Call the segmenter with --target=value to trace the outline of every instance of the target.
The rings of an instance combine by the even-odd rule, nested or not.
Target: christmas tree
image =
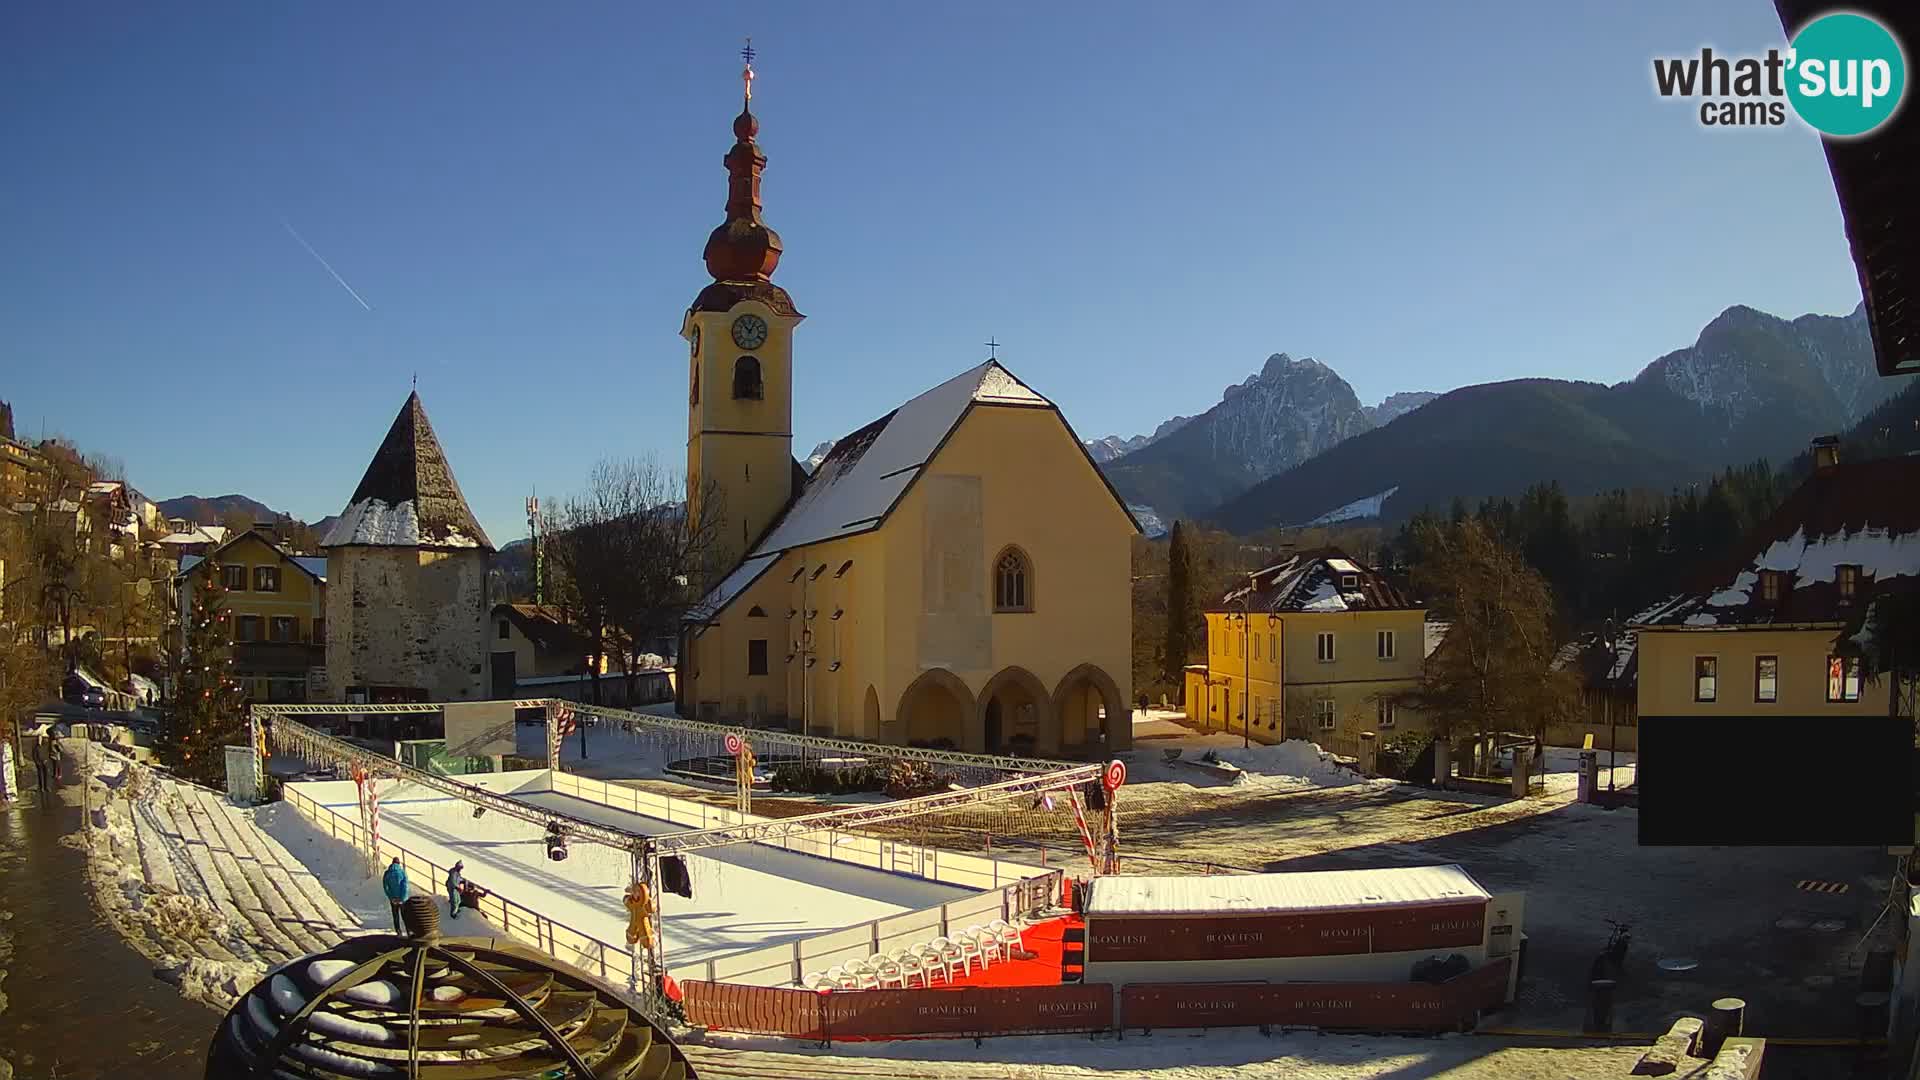
[[[176,679],[173,706],[166,725],[166,735],[159,748],[162,761],[178,775],[201,782],[219,785],[225,778],[224,746],[248,744],[243,705],[243,691],[233,676],[231,616],[223,609],[226,595],[220,566],[210,561],[194,586],[184,631],[185,643]]]

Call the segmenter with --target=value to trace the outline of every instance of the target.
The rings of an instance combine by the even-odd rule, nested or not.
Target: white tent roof
[[[1116,876],[1095,878],[1087,910],[1088,916],[1145,915],[1255,914],[1323,910],[1349,910],[1487,900],[1492,897],[1458,865],[1402,868],[1383,868],[1242,875],[1159,877]]]

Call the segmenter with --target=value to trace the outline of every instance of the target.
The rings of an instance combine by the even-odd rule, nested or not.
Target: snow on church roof
[[[973,403],[1050,407],[1052,403],[1025,385],[995,361],[989,360],[905,402],[899,408],[840,440],[821,463],[782,519],[757,547],[754,555],[769,555],[797,547],[875,529]]]

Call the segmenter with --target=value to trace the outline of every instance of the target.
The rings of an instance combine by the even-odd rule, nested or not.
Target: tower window
[[[994,610],[998,612],[1026,612],[1032,610],[1032,575],[1030,561],[1021,549],[1010,547],[1003,551],[995,566]]]
[[[763,398],[763,383],[759,360],[751,356],[740,356],[735,363],[733,381],[733,398],[759,400]]]

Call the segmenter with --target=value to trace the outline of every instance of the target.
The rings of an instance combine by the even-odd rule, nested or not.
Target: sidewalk
[[[76,802],[56,799],[46,806],[33,790],[10,808],[0,809],[0,1020],[0,1080],[12,1075],[23,1080],[86,1080],[137,1076],[159,1080],[199,1080],[204,1071],[204,1051],[221,1016],[182,997],[173,987],[154,978],[150,964],[97,915],[86,884],[86,851],[61,844],[62,836],[81,837],[77,763],[68,758],[62,791]]]

